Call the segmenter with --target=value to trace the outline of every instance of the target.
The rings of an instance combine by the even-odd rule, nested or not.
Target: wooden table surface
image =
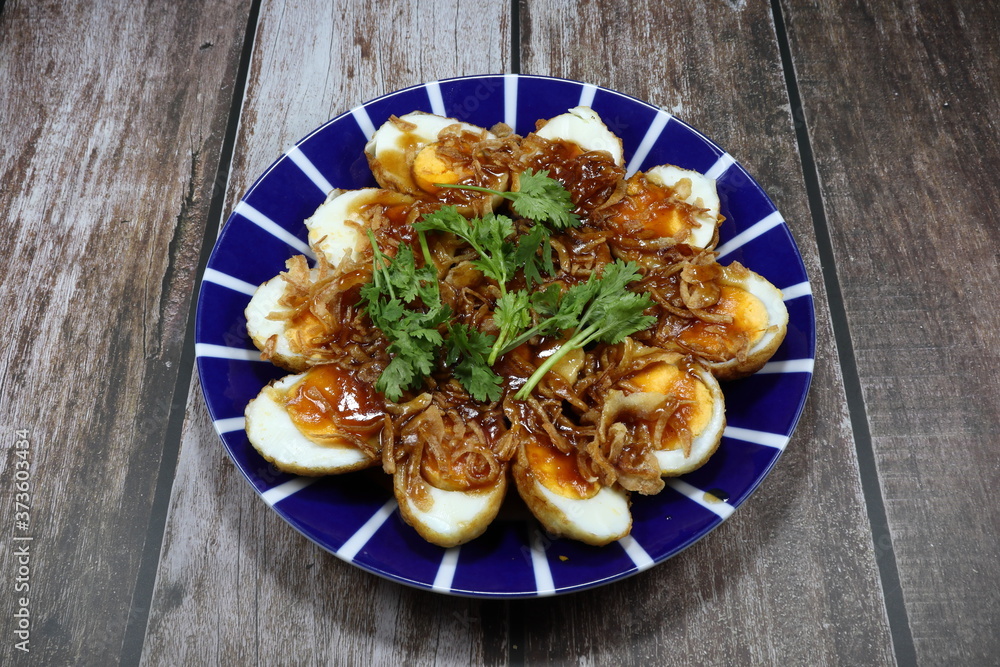
[[[1000,253],[1000,12],[991,0],[854,2],[846,0],[723,0],[684,2],[429,0],[425,2],[214,0],[190,2],[0,1],[0,257],[4,258],[0,311],[5,330],[0,377],[0,664],[608,664],[979,665],[1000,663],[1000,503],[992,485],[999,481]],[[818,334],[815,374],[805,413],[782,459],[758,491],[722,526],[683,554],[628,580],[586,592],[536,600],[486,601],[433,595],[382,580],[340,561],[295,532],[262,502],[234,467],[212,428],[194,369],[193,304],[199,277],[220,225],[244,191],[271,161],[317,125],[375,96],[424,81],[459,75],[510,72],[563,76],[605,86],[660,105],[713,138],[748,168],[775,201],[797,240],[814,286]]]

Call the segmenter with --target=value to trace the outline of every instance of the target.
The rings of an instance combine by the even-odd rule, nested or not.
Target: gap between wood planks
[[[772,13],[807,193],[808,204],[813,222],[822,271],[822,278],[827,294],[832,326],[841,370],[858,462],[860,479],[868,516],[894,653],[897,663],[903,665],[916,664],[916,651],[906,609],[875,457],[866,409],[844,301],[840,286],[832,240],[825,211],[817,166],[814,159],[806,120],[796,78],[780,0],[771,0]]]
[[[203,274],[216,239],[212,223],[221,219],[237,133],[260,10],[260,0],[252,0],[245,31],[240,61],[237,72],[225,135],[220,152],[219,164],[211,195],[205,234],[203,239],[187,321],[186,333],[172,400],[146,537],[119,659],[119,665],[140,665],[153,595],[174,478],[183,431],[183,426],[195,364],[195,327],[197,300]],[[4,0],[0,0],[1,11]]]
[[[526,636],[524,624],[524,615],[515,609],[513,614],[511,601],[504,601],[504,612],[506,616],[507,638],[507,651],[508,665],[524,665],[526,652],[525,645]],[[510,73],[521,74],[520,58],[521,44],[520,17],[520,0],[511,0],[510,7],[510,32],[511,38],[509,62],[510,66]]]

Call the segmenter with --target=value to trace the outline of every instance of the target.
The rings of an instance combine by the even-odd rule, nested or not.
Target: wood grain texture
[[[142,664],[368,664],[392,666],[400,664],[477,664],[506,661],[506,612],[503,604],[444,597],[396,585],[344,563],[295,532],[254,493],[220,446],[197,386],[192,386],[189,410]]]
[[[1000,170],[1000,100],[1000,62],[995,51],[1000,15],[995,3],[966,0],[940,5],[905,0],[871,5],[842,2],[804,3],[785,2],[791,48],[795,60],[852,339],[907,612],[918,659],[921,664],[995,664],[1000,648],[1000,561],[1000,506],[993,493],[1000,469],[995,437],[1000,428],[1000,381],[995,370],[1000,362],[1000,311],[997,307],[1000,189],[995,176]]]
[[[370,7],[358,2],[322,3],[311,0],[300,3],[264,2],[247,89],[248,99],[261,101],[244,107],[227,196],[226,215],[254,180],[289,147],[324,122],[372,98],[426,81],[454,76],[504,72],[509,68],[510,20],[508,4],[496,0],[413,2],[398,0]],[[468,38],[485,32],[489,34],[469,49]]]
[[[621,584],[564,598],[514,605],[511,617],[523,616],[527,662],[572,661],[577,655],[594,664],[666,664],[680,656],[693,664],[888,664],[893,658],[837,357],[769,4],[753,0],[696,5],[637,2],[624,6],[607,3],[531,2],[522,10],[523,70],[592,81],[658,104],[705,132],[745,165],[777,203],[797,240],[815,291],[818,330],[816,371],[807,408],[785,455],[757,493],[722,527],[677,558]]]
[[[475,664],[507,662],[506,607],[502,604],[441,597],[389,583],[341,562],[296,533],[256,496],[229,460],[210,425],[197,387],[192,390],[143,657],[144,664],[176,664],[193,661],[271,664]],[[327,2],[263,2],[229,187],[227,212],[246,188],[283,150],[327,119],[380,94],[430,79],[508,70],[509,4],[505,2],[463,2],[389,3],[374,6],[360,2],[339,3],[333,11]],[[491,36],[472,49],[465,47],[466,36],[480,31],[487,25]]]
[[[32,485],[30,605],[31,621],[30,657],[42,664],[112,664],[119,656],[142,552],[185,331],[194,278],[231,90],[226,83],[232,80],[243,35],[237,16],[247,3],[222,1],[172,6],[109,2],[6,3],[0,22],[0,122],[4,130],[0,159],[0,254],[5,260],[0,305],[6,327],[0,371],[4,447],[11,445],[15,428],[29,431]],[[0,507],[13,511],[13,458],[7,449],[0,465]],[[27,657],[14,650],[5,619],[0,664]],[[4,573],[16,571],[11,542],[5,536],[0,564]],[[6,620],[16,607],[14,587],[4,585],[0,597]]]

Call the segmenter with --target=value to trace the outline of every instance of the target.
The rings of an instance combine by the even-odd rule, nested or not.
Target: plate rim
[[[728,517],[717,517],[708,528],[695,533],[679,544],[658,555],[645,567],[634,564],[628,569],[592,580],[543,592],[538,591],[537,580],[533,591],[476,591],[450,588],[443,590],[417,578],[409,579],[366,562],[347,557],[313,535],[303,521],[282,509],[279,502],[269,503],[250,472],[241,465],[217,423],[222,418],[216,413],[203,379],[205,368],[200,355],[195,356],[200,389],[215,431],[230,459],[265,504],[301,535],[340,560],[372,574],[418,590],[460,597],[483,599],[520,599],[570,594],[592,589],[629,578],[677,556],[715,531]],[[347,120],[356,111],[404,94],[425,90],[430,86],[452,82],[489,79],[516,80],[525,79],[575,84],[581,87],[588,87],[655,111],[667,113],[688,132],[725,155],[730,155],[721,146],[682,119],[651,103],[619,91],[573,79],[541,75],[501,74],[496,73],[450,77],[411,85],[368,100],[326,121],[298,140],[271,163],[240,196],[216,237],[204,269],[200,272],[195,315],[195,344],[199,343],[203,320],[203,310],[206,306],[205,274],[211,267],[212,261],[229,234],[235,228],[236,206],[249,198],[276,168],[290,157],[289,153],[332,125]],[[816,328],[815,300],[811,288],[813,282],[806,268],[800,249],[783,216],[779,226],[811,291],[804,295],[809,301],[807,322],[810,356],[815,362]],[[733,513],[748,500],[771,473],[785,450],[781,447],[753,481],[738,502],[729,503]],[[814,373],[810,370],[801,393],[796,396],[797,404],[791,412],[788,440],[792,438],[799,425],[808,400]],[[767,193],[741,163],[734,159],[733,164],[739,168],[752,187],[768,202],[775,212],[779,210]]]

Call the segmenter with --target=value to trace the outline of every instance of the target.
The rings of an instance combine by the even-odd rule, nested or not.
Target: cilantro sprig
[[[449,335],[446,341],[446,364],[454,366],[454,376],[477,401],[495,401],[499,399],[502,391],[502,380],[492,369],[486,358],[491,349],[493,337],[461,323],[454,323],[449,328]]]
[[[512,279],[517,267],[515,261],[516,246],[506,239],[514,234],[514,222],[506,216],[490,214],[470,221],[460,214],[454,206],[446,206],[426,215],[413,225],[419,232],[432,231],[450,232],[469,243],[479,255],[479,259],[473,261],[473,265],[486,276],[496,281],[502,294],[506,293],[506,283]]]
[[[478,191],[502,197],[509,200],[514,211],[519,215],[551,226],[556,229],[563,229],[579,226],[580,222],[579,216],[572,212],[574,207],[570,192],[558,181],[548,176],[549,170],[534,171],[529,168],[518,176],[518,191],[498,191],[478,186],[455,184],[434,184],[438,187],[445,187]]]
[[[498,298],[494,311],[494,321],[500,331],[489,354],[488,363],[492,366],[503,351],[507,348],[509,343],[531,324],[530,303],[529,293],[525,290],[510,291]]]
[[[438,329],[451,318],[451,308],[442,303],[438,286],[436,269],[430,258],[425,239],[420,238],[425,257],[424,265],[418,269],[412,247],[402,243],[391,261],[379,248],[371,229],[368,233],[373,252],[373,280],[361,287],[361,296],[370,319],[391,342],[387,349],[392,358],[376,383],[376,389],[392,401],[399,401],[404,391],[417,385],[434,370],[444,338]]]
[[[436,269],[422,231],[417,231],[425,262],[418,268],[413,250],[409,244],[401,244],[394,258],[390,259],[381,251],[370,229],[368,233],[373,253],[373,279],[362,287],[361,296],[370,319],[391,342],[387,349],[391,359],[377,381],[375,388],[390,400],[398,401],[406,390],[414,388],[433,372],[444,348],[446,365],[454,366],[454,376],[476,401],[496,401],[500,397],[502,380],[485,361],[493,342],[493,337],[451,320],[452,311],[441,299]]]
[[[449,205],[427,214],[414,224],[424,260],[419,268],[412,246],[402,243],[392,260],[381,252],[372,232],[368,231],[373,253],[373,277],[360,291],[367,314],[388,340],[391,359],[376,384],[376,389],[395,402],[408,390],[416,387],[443,361],[475,401],[497,401],[501,395],[503,381],[492,368],[498,358],[536,336],[559,335],[567,340],[537,368],[514,398],[524,401],[544,376],[568,353],[596,341],[615,343],[655,322],[655,318],[642,314],[653,302],[646,296],[627,291],[627,286],[641,277],[637,264],[616,261],[605,266],[602,272],[564,290],[556,284],[531,292],[532,286],[544,284],[543,273],[555,276],[550,241],[551,232],[579,225],[569,192],[545,171],[534,173],[529,170],[521,174],[519,192],[499,192],[476,186],[441,185],[488,192],[508,198],[515,213],[536,223],[518,237],[513,219],[492,213],[469,220]],[[453,319],[451,309],[442,302],[436,269],[425,237],[428,231],[454,234],[468,243],[478,255],[473,265],[498,285],[500,295],[493,309],[498,336],[489,335]],[[526,289],[507,289],[519,270],[523,276]]]
[[[642,277],[635,263],[617,260],[605,266],[601,275],[592,274],[586,282],[575,284],[559,297],[555,291],[548,290],[536,301],[535,306],[552,315],[541,323],[547,334],[555,330],[573,329],[573,333],[560,347],[541,364],[517,393],[514,399],[525,400],[540,381],[570,351],[582,348],[594,342],[618,343],[631,334],[651,326],[657,318],[642,313],[654,303],[648,296],[627,291],[626,286]],[[518,340],[535,331],[536,327],[521,336]]]

